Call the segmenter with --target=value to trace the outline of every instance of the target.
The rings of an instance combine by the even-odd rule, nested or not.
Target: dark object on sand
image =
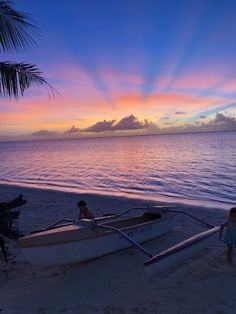
[[[14,222],[18,219],[20,212],[19,210],[15,211],[10,211],[14,208],[24,205],[27,201],[23,199],[23,195],[19,195],[18,197],[9,202],[6,202],[0,203],[0,247],[2,251],[4,258],[5,262],[7,262],[7,248],[5,242],[5,238],[13,239],[17,239],[19,236],[18,232],[14,227]]]

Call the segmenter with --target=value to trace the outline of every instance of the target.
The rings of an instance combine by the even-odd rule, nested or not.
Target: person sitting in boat
[[[84,200],[80,200],[77,205],[79,207],[80,211],[79,215],[79,219],[93,219],[94,217],[93,213],[88,209],[87,204]]]

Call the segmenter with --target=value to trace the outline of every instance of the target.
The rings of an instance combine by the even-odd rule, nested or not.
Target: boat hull
[[[81,262],[97,258],[132,246],[132,244],[122,237],[122,235],[112,231],[107,231],[96,236],[76,241],[49,245],[26,247],[21,248],[24,257],[32,264],[43,266],[48,266],[61,265]],[[135,240],[140,243],[156,238],[168,232],[173,228],[174,224],[173,216],[169,216],[152,222],[129,228],[122,229],[122,231]]]

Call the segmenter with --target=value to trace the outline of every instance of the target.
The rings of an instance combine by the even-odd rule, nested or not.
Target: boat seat
[[[160,213],[151,213],[147,212],[142,215],[143,219],[145,219],[145,221],[155,220],[157,219],[161,219],[162,217]]]

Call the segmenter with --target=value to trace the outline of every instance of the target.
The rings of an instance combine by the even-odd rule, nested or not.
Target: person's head
[[[80,200],[77,205],[80,209],[83,208],[87,206],[86,202],[84,200]]]
[[[236,207],[232,207],[229,212],[229,216],[232,220],[236,221]]]

